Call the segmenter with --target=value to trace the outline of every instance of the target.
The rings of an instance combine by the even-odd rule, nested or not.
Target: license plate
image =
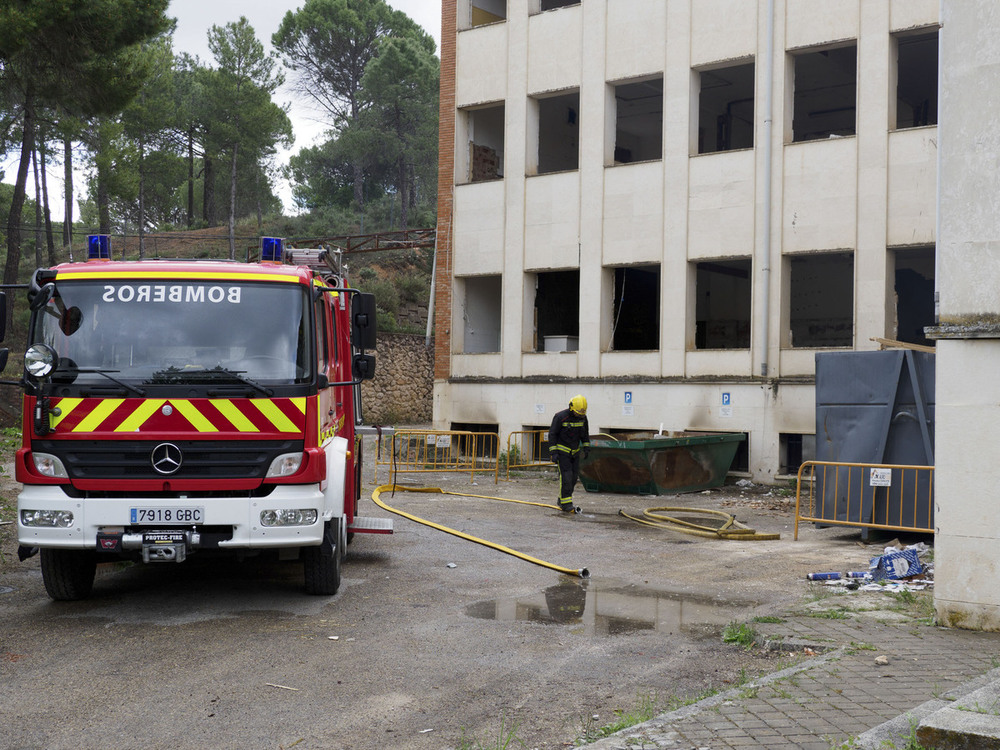
[[[204,522],[204,508],[200,507],[133,507],[130,511],[130,523],[135,524],[199,524]]]

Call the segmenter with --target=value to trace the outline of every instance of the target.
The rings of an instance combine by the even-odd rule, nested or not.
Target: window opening
[[[852,253],[829,253],[825,254],[794,256],[789,259],[790,277],[790,346],[800,348],[833,347],[851,347],[853,342],[854,263]]]
[[[501,105],[466,111],[469,146],[469,181],[476,182],[503,178],[504,128],[505,106]]]
[[[579,111],[579,91],[575,91],[551,97],[538,99],[538,174],[578,169],[579,161],[578,151],[579,135],[578,115]]]
[[[500,351],[501,316],[502,310],[502,276],[468,277],[464,279],[464,296],[462,310],[464,327],[463,342],[463,353],[483,353]]]
[[[895,338],[900,341],[923,345],[933,345],[933,341],[926,338],[924,328],[935,324],[934,308],[935,260],[935,247],[895,250],[895,271],[896,327]]]
[[[793,141],[798,142],[841,136],[850,136],[856,134],[857,54],[856,44],[845,47],[793,55],[794,72]]]
[[[899,129],[937,124],[938,94],[938,31],[932,33],[897,38],[897,64],[896,119],[895,127]]]
[[[614,152],[614,163],[619,164],[640,161],[657,160],[662,158],[663,104],[663,78],[659,77],[651,80],[614,85],[616,108],[616,138]]]
[[[472,456],[476,458],[496,458],[496,452],[499,441],[499,424],[469,423],[453,422],[450,427],[450,431],[460,431],[476,433],[474,436],[461,435],[457,436],[451,450],[457,451],[460,456],[467,457]],[[481,433],[497,436],[495,441],[480,436]]]
[[[639,350],[659,350],[659,328],[660,266],[621,267],[614,269],[611,349],[620,351]]]
[[[700,71],[698,146],[698,154],[739,149],[753,148],[754,143],[754,82],[755,66],[753,62],[729,67]]]
[[[786,475],[796,475],[803,462],[810,460],[815,460],[815,434],[779,433],[779,474]]]
[[[536,288],[534,304],[536,341],[534,343],[534,351],[570,351],[578,349],[579,332],[579,270],[537,273],[536,278]]]
[[[695,343],[696,349],[746,349],[750,347],[751,311],[751,259],[739,260],[702,262],[696,264],[696,322]]]
[[[474,27],[498,22],[506,20],[507,14],[507,0],[470,0],[470,26]]]
[[[538,0],[537,3],[538,12],[543,12],[569,6],[580,5],[582,0]]]
[[[750,471],[749,433],[743,432],[744,440],[738,442],[734,457],[729,469],[729,473],[737,472],[740,473],[746,473]]]
[[[522,425],[521,430],[528,434],[523,436],[519,450],[523,451],[521,455],[513,457],[523,462],[548,460],[549,455],[548,448],[548,431],[550,423],[538,425]]]

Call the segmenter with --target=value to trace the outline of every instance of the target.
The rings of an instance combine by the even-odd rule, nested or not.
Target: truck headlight
[[[43,378],[47,376],[55,369],[58,362],[58,356],[52,347],[45,344],[34,344],[28,348],[24,356],[24,366],[29,375],[36,378]]]
[[[32,458],[36,471],[43,476],[55,478],[68,478],[68,474],[62,461],[57,457],[48,453],[32,452]]]
[[[35,527],[68,528],[72,526],[74,519],[73,513],[69,511],[51,510],[22,510],[20,514],[21,522],[23,526]]]
[[[303,458],[303,453],[298,452],[279,455],[272,462],[266,474],[267,477],[283,477],[290,476],[298,472],[302,464]]]
[[[268,509],[261,512],[260,517],[261,525],[265,527],[290,526],[308,526],[316,523],[319,512],[315,509]]]

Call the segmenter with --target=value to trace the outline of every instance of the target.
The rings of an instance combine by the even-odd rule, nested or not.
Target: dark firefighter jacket
[[[571,455],[578,453],[581,448],[589,448],[589,424],[586,416],[579,415],[568,408],[558,412],[554,417],[548,435],[549,450],[556,450]]]

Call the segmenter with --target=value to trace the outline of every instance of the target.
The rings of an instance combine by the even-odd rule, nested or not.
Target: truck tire
[[[92,592],[96,569],[96,555],[93,551],[69,549],[42,549],[40,553],[41,570],[45,588],[50,598],[57,601],[70,601],[86,599]]]
[[[326,538],[322,545],[302,548],[301,556],[303,562],[305,585],[306,592],[311,595],[323,595],[327,596],[336,594],[339,588],[341,580],[341,565],[342,559],[340,540],[339,521],[335,527],[333,521],[326,525]]]

